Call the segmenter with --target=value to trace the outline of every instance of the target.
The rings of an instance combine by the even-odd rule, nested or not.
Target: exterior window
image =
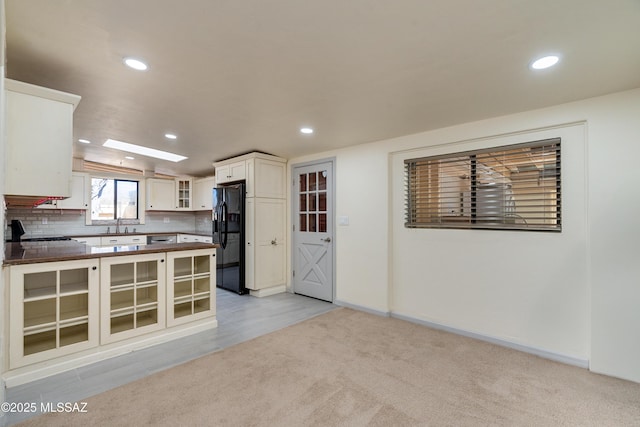
[[[560,138],[546,140],[482,150],[405,160],[406,202],[406,228],[453,228],[561,231],[561,163]]]
[[[91,221],[126,219],[138,219],[138,208],[139,194],[138,190],[139,182],[132,180],[111,179],[103,178],[91,178]]]

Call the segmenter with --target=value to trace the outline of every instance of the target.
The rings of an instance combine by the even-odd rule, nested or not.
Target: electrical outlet
[[[164,221],[162,222],[166,223],[170,223],[170,218],[168,217],[164,217]]]
[[[46,224],[44,225],[48,224],[48,218],[46,217],[42,217],[42,224]]]

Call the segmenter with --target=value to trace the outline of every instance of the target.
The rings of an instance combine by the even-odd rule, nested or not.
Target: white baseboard
[[[587,369],[589,369],[589,360],[566,355],[559,353],[526,345],[516,343],[499,338],[468,331],[433,322],[428,321],[392,312],[391,317],[417,324],[463,336],[476,339],[538,356],[547,359]]]
[[[277,294],[286,292],[286,285],[281,285],[273,287],[256,290],[250,290],[250,295],[256,297],[265,297]]]
[[[5,387],[13,387],[94,363],[142,349],[207,330],[216,328],[218,324],[217,319],[209,318],[164,330],[158,331],[141,336],[106,345],[38,363],[26,366],[5,372],[2,376]]]
[[[344,301],[338,300],[333,300],[333,304],[343,307],[349,308],[360,311],[367,312],[367,313],[385,317],[390,317],[390,311],[383,311],[355,304],[352,304]]]

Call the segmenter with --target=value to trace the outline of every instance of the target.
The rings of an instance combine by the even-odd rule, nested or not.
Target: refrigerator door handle
[[[221,216],[223,220],[221,228],[222,229],[222,233],[220,243],[223,249],[227,247],[228,223],[227,212],[228,210],[227,203],[223,202],[221,206]]]

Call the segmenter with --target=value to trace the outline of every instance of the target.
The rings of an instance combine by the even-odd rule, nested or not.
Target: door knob
[[[328,243],[331,242],[331,238],[329,237],[328,237],[324,239],[320,239],[323,241]]]

